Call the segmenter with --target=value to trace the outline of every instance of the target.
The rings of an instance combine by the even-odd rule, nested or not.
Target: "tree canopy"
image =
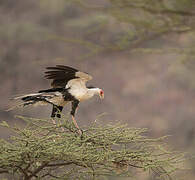
[[[12,131],[13,134],[9,140],[1,139],[0,142],[0,173],[9,175],[8,177],[23,179],[28,180],[35,178],[40,179],[52,178],[57,179],[96,179],[111,176],[128,176],[133,177],[142,172],[150,173],[161,179],[172,179],[176,170],[181,167],[184,157],[182,153],[171,151],[170,152],[164,143],[165,137],[155,139],[149,138],[145,135],[147,130],[140,128],[129,128],[125,125],[118,124],[102,125],[95,123],[90,127],[86,128],[80,137],[77,132],[72,123],[67,120],[64,116],[63,120],[59,120],[59,124],[55,126],[48,120],[23,117],[19,117],[27,122],[27,124],[23,129],[16,126],[9,126],[5,121],[1,123],[1,126],[5,127]]]

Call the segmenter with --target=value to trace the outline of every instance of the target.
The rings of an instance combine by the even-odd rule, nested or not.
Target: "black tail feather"
[[[33,101],[36,100],[37,97],[35,96],[36,97],[32,96],[25,96],[27,97],[23,97],[21,100],[25,102],[29,101]]]
[[[39,93],[43,93],[54,92],[59,91],[57,92],[62,92],[63,90],[63,88],[50,88],[52,89],[40,90]]]

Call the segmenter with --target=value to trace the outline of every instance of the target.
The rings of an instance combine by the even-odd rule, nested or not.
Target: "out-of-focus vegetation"
[[[194,123],[195,111],[194,93],[195,85],[194,81],[195,69],[195,0],[72,0],[41,0],[37,1],[31,0],[18,0],[14,2],[10,0],[0,0],[0,80],[1,84],[0,93],[1,97],[0,106],[0,120],[5,120],[14,123],[22,124],[20,120],[13,121],[15,113],[29,116],[48,117],[51,111],[50,107],[30,108],[23,111],[5,112],[10,97],[19,94],[28,93],[49,88],[49,82],[42,78],[44,67],[59,64],[64,64],[76,67],[93,75],[94,79],[91,83],[105,90],[105,101],[100,103],[95,99],[82,104],[78,114],[78,123],[86,125],[91,124],[98,113],[107,112],[107,116],[103,117],[105,124],[119,119],[131,126],[149,128],[152,136],[172,135],[169,139],[173,146],[179,149],[194,153],[195,141],[195,127]],[[0,135],[5,138],[9,135],[7,130],[0,128]],[[194,174],[187,173],[185,179],[194,179]],[[193,172],[195,167],[193,159],[190,163]]]

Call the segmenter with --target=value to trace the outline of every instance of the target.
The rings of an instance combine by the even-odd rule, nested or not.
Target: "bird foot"
[[[57,126],[57,124],[54,118],[52,118],[52,122],[55,127]],[[66,130],[62,127],[61,126],[61,131],[64,132]]]
[[[54,118],[52,118],[52,122],[55,127],[56,125],[56,120],[55,122]]]
[[[78,128],[77,132],[80,136],[81,135],[84,133],[79,129]]]

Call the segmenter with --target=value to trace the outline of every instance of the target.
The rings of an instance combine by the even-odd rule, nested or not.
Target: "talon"
[[[52,118],[52,122],[55,127],[56,125],[56,120],[55,122],[54,118]]]
[[[84,134],[83,133],[82,130],[78,129],[79,136],[80,135]]]

